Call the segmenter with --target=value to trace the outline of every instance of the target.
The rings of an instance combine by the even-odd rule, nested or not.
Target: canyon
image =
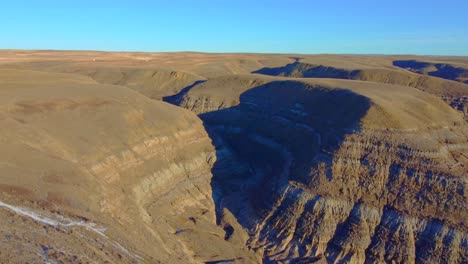
[[[465,80],[468,63],[467,57],[258,54],[152,53],[45,51],[0,51],[0,258],[1,262],[20,263],[468,263],[468,85]]]

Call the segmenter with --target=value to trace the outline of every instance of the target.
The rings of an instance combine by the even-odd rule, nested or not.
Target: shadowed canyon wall
[[[46,51],[1,51],[0,57],[0,262],[11,263],[365,263],[468,263],[468,241],[467,224],[468,127],[466,121],[467,84],[463,83],[466,58],[397,56],[308,55],[161,53],[54,52]]]
[[[249,246],[263,256],[265,262],[309,262],[322,260],[333,263],[350,262],[407,262],[430,263],[437,262],[462,263],[467,261],[467,247],[466,204],[465,152],[468,146],[466,125],[460,118],[453,129],[444,128],[443,122],[431,127],[411,127],[398,122],[408,117],[394,116],[370,99],[352,91],[294,81],[275,81],[248,89],[239,96],[239,102],[232,106],[226,104],[229,100],[206,94],[209,81],[200,87],[200,93],[195,86],[179,104],[199,113],[217,148],[217,161],[214,165],[212,186],[218,213],[227,208],[250,233]],[[372,119],[384,119],[380,126],[367,126]],[[450,107],[439,109],[451,113]]]

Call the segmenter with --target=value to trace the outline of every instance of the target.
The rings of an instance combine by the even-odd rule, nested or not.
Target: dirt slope
[[[468,181],[468,87],[458,70],[468,65],[466,57],[263,54],[140,53],[82,51],[9,51],[0,52],[0,263],[289,263],[468,263],[467,191]]]
[[[179,263],[211,261],[236,258],[249,259],[251,254],[239,244],[224,240],[225,231],[216,225],[210,182],[211,178],[211,163],[215,161],[214,150],[200,120],[192,113],[159,101],[154,101],[125,87],[99,84],[86,76],[19,70],[0,70],[0,120],[1,126],[0,175],[0,211],[3,223],[0,231],[3,235],[0,258],[5,262],[83,262],[150,262]],[[207,242],[214,243],[206,247]]]

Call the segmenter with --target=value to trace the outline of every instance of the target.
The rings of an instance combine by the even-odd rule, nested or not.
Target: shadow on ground
[[[322,163],[331,164],[333,157],[333,151],[337,149],[346,135],[360,131],[360,121],[370,107],[370,99],[345,89],[331,89],[320,87],[313,87],[297,81],[275,81],[249,90],[240,95],[240,105],[200,115],[216,149],[217,160],[212,169],[212,182],[213,198],[216,206],[218,222],[221,221],[223,209],[229,210],[246,230],[253,230],[258,220],[262,219],[275,203],[285,186],[292,183],[314,188],[321,185],[321,181],[331,181],[332,173],[327,173],[325,178],[317,176],[312,172]]]
[[[271,68],[266,67],[252,72],[252,73],[257,74],[267,75],[274,76],[291,77],[298,78],[326,78],[349,79],[353,79],[361,72],[358,70],[350,70],[340,69],[328,66],[318,65],[303,63],[296,59],[296,61],[292,63],[288,64],[284,66]]]
[[[199,84],[206,82],[206,80],[200,80],[196,81],[192,84],[180,90],[180,92],[174,95],[166,96],[162,98],[163,101],[169,103],[173,104],[178,105],[185,94],[186,94],[193,88]]]
[[[416,73],[421,74],[437,77],[445,79],[459,81],[468,84],[468,80],[464,80],[468,77],[468,69],[463,68],[459,67],[454,67],[453,65],[441,63],[431,63],[413,60],[398,60],[393,62],[393,65],[398,67],[403,68]]]

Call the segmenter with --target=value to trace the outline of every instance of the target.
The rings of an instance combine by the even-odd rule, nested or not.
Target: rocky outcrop
[[[211,187],[211,168],[216,159],[211,142],[200,121],[193,113],[159,101],[153,101],[124,87],[98,84],[88,78],[73,75],[14,70],[0,71],[2,91],[0,113],[2,149],[0,153],[1,193],[0,212],[5,223],[0,229],[5,238],[2,242],[1,261],[24,262],[64,261],[69,262],[106,262],[197,263],[235,259],[256,262],[255,256],[244,247],[240,240],[227,239],[226,231],[217,225]],[[234,218],[226,221],[226,225],[237,226]],[[242,229],[235,234],[242,237]]]
[[[444,105],[436,98],[413,89],[395,86],[377,88],[371,83],[366,84],[347,81],[275,81],[257,85],[238,85],[237,96],[228,88],[223,99],[220,91],[214,92],[212,97],[208,91],[220,89],[218,79],[210,89],[210,81],[195,87],[181,99],[180,105],[200,114],[216,146],[218,159],[214,166],[213,189],[218,210],[228,209],[250,233],[249,245],[268,262],[296,263],[322,261],[333,263],[413,262],[428,263],[438,262],[463,263],[467,261],[467,242],[466,209],[467,165],[468,130],[460,115]],[[437,105],[436,110],[424,110],[414,107],[420,99],[431,105]],[[402,105],[394,106],[396,100]],[[397,100],[400,96],[408,100]],[[264,83],[257,80],[250,83]]]
[[[289,57],[284,55],[224,54],[162,54],[35,52],[3,52],[0,73],[0,258],[3,262],[203,263],[416,263],[468,263],[467,206],[468,127],[460,111],[465,112],[466,84],[409,72],[391,65],[393,61],[404,57],[328,55]],[[268,67],[275,76],[248,73],[260,67]],[[293,58],[296,62],[278,69]],[[150,98],[161,99],[178,107]]]
[[[434,74],[424,75],[384,68],[342,69],[331,66],[310,64],[297,61],[282,67],[272,68],[264,68],[253,72],[253,73],[276,76],[299,78],[328,78],[345,79],[366,81],[398,85],[412,87],[440,97],[448,104],[452,106],[457,110],[467,108],[464,98],[468,95],[468,87],[465,83],[456,82],[454,78],[446,78],[447,80],[436,78],[441,76]],[[407,64],[395,61],[394,65],[402,67]],[[453,102],[457,102],[455,106]]]
[[[468,84],[468,69],[454,65],[446,63],[436,63],[426,62],[414,60],[397,60],[393,62],[393,65],[421,74],[452,80],[462,82]]]

